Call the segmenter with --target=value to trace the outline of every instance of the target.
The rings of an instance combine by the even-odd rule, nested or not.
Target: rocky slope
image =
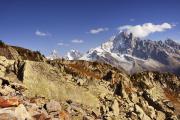
[[[81,60],[96,61],[105,62],[112,65],[116,67],[121,67],[125,69],[128,73],[135,73],[143,71],[149,71],[172,72],[178,74],[179,74],[180,66],[180,44],[173,41],[173,40],[169,39],[164,41],[160,41],[144,40],[133,36],[133,34],[127,34],[126,32],[122,32],[116,36],[113,37],[108,41],[104,43],[100,46],[87,52],[84,56],[80,58]]]
[[[117,68],[103,62],[91,62],[80,60],[67,60],[61,59],[51,60],[47,60],[39,53],[22,48],[9,46],[10,45],[1,44],[0,59],[0,120],[54,120],[58,119],[63,120],[121,120],[119,119],[128,120],[134,120],[138,119],[143,120],[145,119],[150,120],[156,119],[157,120],[168,120],[170,119],[175,120],[180,119],[180,77],[170,73],[148,72],[142,72],[130,75],[122,68]],[[169,41],[168,44],[175,46],[174,43]]]
[[[6,56],[0,56],[0,120],[57,120],[122,120],[138,120],[136,119],[145,120],[170,120],[168,119],[176,120],[180,119],[180,77],[169,73],[147,72],[143,72],[129,76],[123,69],[118,69],[108,64],[96,62],[78,61],[68,61],[63,59],[55,60],[40,61],[22,60],[23,59],[15,60],[6,59]]]

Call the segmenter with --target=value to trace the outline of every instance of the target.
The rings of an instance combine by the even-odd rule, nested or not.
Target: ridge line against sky
[[[179,42],[180,38],[180,26],[179,28],[180,15],[178,15],[178,11],[180,11],[180,1],[178,0],[133,0],[116,0],[106,1],[98,0],[100,1],[90,0],[78,0],[74,1],[68,0],[60,0],[62,1],[54,0],[53,2],[49,0],[33,0],[29,1],[23,0],[2,0],[0,3],[0,14],[1,18],[0,23],[0,39],[9,44],[25,47],[34,50],[38,50],[47,56],[55,48],[62,56],[71,49],[76,49],[82,52],[85,52],[91,48],[93,48],[108,40],[112,35],[116,35],[120,30],[125,30],[129,32],[133,32],[135,36],[145,38],[156,40],[164,40],[170,38]]]

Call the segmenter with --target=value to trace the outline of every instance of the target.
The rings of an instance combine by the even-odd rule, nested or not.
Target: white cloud
[[[40,36],[50,36],[50,33],[42,32],[38,30],[36,30],[35,35]]]
[[[108,31],[110,29],[106,28],[95,28],[97,29],[92,29],[88,32],[92,34],[97,34],[101,32]]]
[[[134,25],[136,26],[127,25],[118,27],[118,30],[121,31],[125,31],[129,33],[133,33],[134,36],[142,38],[147,36],[152,33],[158,32],[162,32],[169,29],[172,29],[173,26],[172,25],[168,23],[164,23],[157,25],[158,24],[149,23],[145,23],[142,25]]]
[[[136,20],[133,18],[132,17],[129,21],[133,22],[134,21]]]
[[[74,43],[83,43],[84,41],[80,39],[75,39],[70,42]]]
[[[65,43],[60,42],[56,45],[63,46],[69,46],[69,44],[65,44]]]
[[[176,22],[172,22],[171,25],[174,27],[178,25],[180,23]]]

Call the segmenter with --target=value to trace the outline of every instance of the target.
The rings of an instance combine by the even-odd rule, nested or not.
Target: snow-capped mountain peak
[[[112,38],[106,42],[95,48],[90,50],[80,58],[78,58],[82,60],[97,61],[105,62],[117,67],[121,67],[123,68],[130,73],[132,73],[145,70],[152,70],[171,71],[175,72],[180,69],[180,45],[172,40],[160,41],[145,40],[135,37],[134,37],[132,33],[122,32]]]
[[[67,53],[65,56],[65,59],[70,60],[76,60],[83,56],[84,55],[77,50],[71,49],[73,50],[71,50],[68,52]]]
[[[58,52],[54,49],[49,56],[45,57],[48,59],[52,60],[61,58]]]
[[[121,53],[132,54],[130,53],[129,53],[131,49],[133,49],[135,47],[136,43],[136,41],[140,38],[134,37],[132,33],[128,34],[127,32],[122,32],[114,38],[113,43],[113,48],[111,52]]]

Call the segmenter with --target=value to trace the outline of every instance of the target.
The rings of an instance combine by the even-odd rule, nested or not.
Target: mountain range
[[[138,72],[145,71],[153,71],[170,72],[174,73],[179,74],[180,68],[180,44],[172,40],[173,39],[168,39],[164,41],[155,41],[147,39],[143,39],[133,36],[133,33],[122,32],[115,36],[111,37],[108,41],[95,48],[89,50],[87,53],[83,54],[75,50],[68,52],[68,53],[65,58],[69,60],[79,60],[94,61],[98,61],[107,63],[112,65],[118,68],[122,68],[126,71],[131,74]]]

